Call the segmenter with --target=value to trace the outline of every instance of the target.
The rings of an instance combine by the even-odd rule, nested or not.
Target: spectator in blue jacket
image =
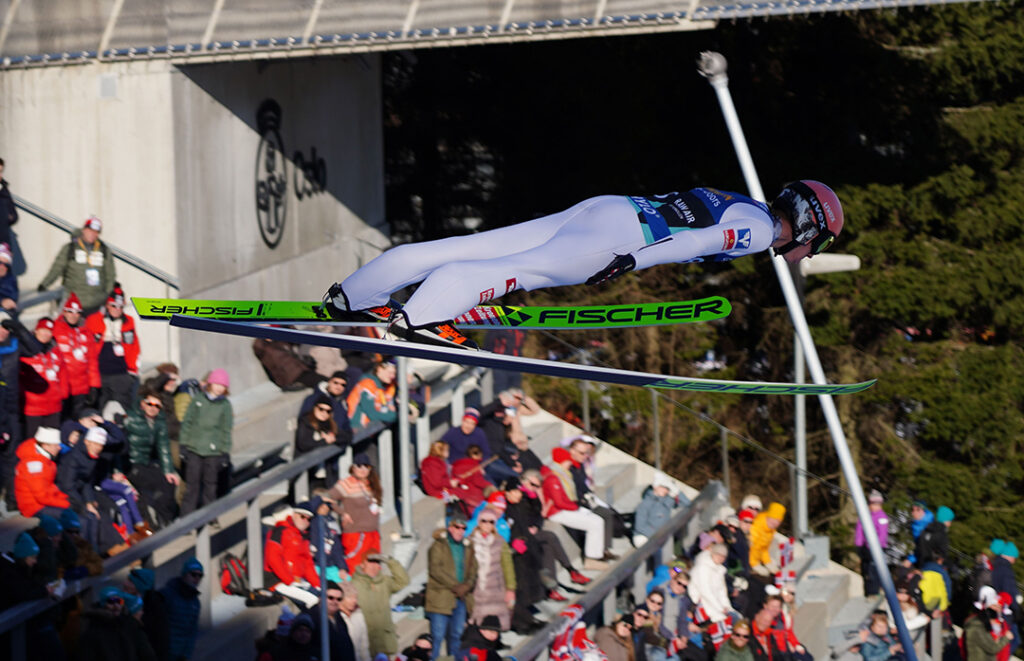
[[[638,547],[646,543],[647,539],[668,522],[672,515],[672,511],[678,504],[678,491],[665,473],[658,472],[650,489],[646,491],[640,504],[636,509],[633,530],[633,543]]]
[[[168,658],[172,661],[182,661],[190,658],[194,650],[198,633],[200,605],[198,588],[204,576],[204,568],[197,558],[193,557],[186,560],[179,576],[171,579],[160,591],[165,600],[170,638],[170,651]]]

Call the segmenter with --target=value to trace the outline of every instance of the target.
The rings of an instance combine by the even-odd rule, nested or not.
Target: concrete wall
[[[0,156],[8,162],[5,175],[16,194],[76,224],[93,212],[106,222],[102,238],[179,277],[182,297],[273,298],[317,299],[328,286],[380,252],[386,243],[379,57],[368,56],[203,65],[180,69],[159,61],[6,71],[0,75]],[[151,365],[169,359],[180,363],[186,375],[198,375],[216,365],[230,369],[235,391],[266,380],[246,341],[169,330],[165,324],[145,321],[140,329],[144,363]],[[275,166],[285,186],[280,198],[285,210],[282,231],[274,248],[266,244],[259,231],[256,206],[257,179],[267,177],[257,163],[257,152],[265,150],[256,113],[265,99],[274,99],[280,109],[275,141],[285,148]],[[24,214],[17,231],[30,268],[19,282],[23,290],[35,288],[67,236]],[[164,286],[122,264],[117,271],[128,295],[168,296]],[[315,148],[321,174],[308,181],[292,162],[297,150],[309,162]]]
[[[183,297],[318,299],[329,285],[380,252],[385,245],[384,200],[379,58],[361,57],[205,65],[184,69],[173,78],[173,115],[176,162],[179,263]],[[279,127],[273,142],[280,140],[289,159],[301,151],[303,160],[322,159],[326,175],[314,184],[304,180],[292,161],[276,165],[286,184],[283,227],[277,247],[270,248],[260,233],[256,203],[257,179],[267,179],[264,161],[256,162],[262,141],[256,113],[266,99],[274,99],[280,108]],[[182,363],[188,374],[197,374],[213,366],[229,365],[236,382],[245,385],[263,380],[263,372],[252,357],[249,340],[185,333],[182,337]]]

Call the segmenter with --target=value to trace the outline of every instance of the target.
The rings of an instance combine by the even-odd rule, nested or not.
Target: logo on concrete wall
[[[261,138],[257,153],[256,172],[256,198],[257,216],[261,237],[268,247],[275,248],[282,238],[287,212],[288,169],[289,165],[280,131],[282,116],[281,106],[273,99],[265,99],[257,109],[257,127]],[[326,192],[327,172],[325,160],[317,155],[316,147],[311,147],[309,157],[299,150],[295,151],[292,158],[293,184],[296,197],[299,201]]]
[[[287,180],[285,152],[284,144],[279,131],[281,123],[281,108],[274,99],[266,99],[257,109],[257,127],[261,137],[257,153],[256,168],[256,203],[258,224],[262,239],[268,247],[275,248],[281,240],[287,212]]]

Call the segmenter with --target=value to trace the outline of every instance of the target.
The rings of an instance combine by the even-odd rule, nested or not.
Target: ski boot
[[[473,350],[479,350],[479,345],[461,333],[455,326],[453,321],[442,322],[414,327],[410,326],[404,313],[398,312],[389,326],[387,331],[408,341]]]
[[[334,320],[339,321],[366,321],[392,323],[396,316],[402,305],[390,299],[387,305],[361,310],[351,310],[347,297],[340,283],[335,283],[328,290],[323,297],[320,310]]]

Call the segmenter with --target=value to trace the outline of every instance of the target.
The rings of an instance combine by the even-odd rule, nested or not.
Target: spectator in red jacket
[[[92,350],[93,346],[82,316],[83,308],[77,295],[73,291],[65,303],[60,317],[54,322],[53,335],[68,371],[69,387],[69,396],[65,401],[65,417],[76,417],[86,407],[94,406],[99,396],[101,382],[97,355]]]
[[[101,411],[111,399],[119,402],[125,411],[131,410],[138,382],[138,362],[140,347],[133,318],[124,314],[125,296],[120,286],[116,284],[102,309],[87,317],[86,328],[91,335],[92,351],[96,354],[101,385],[98,407]]]
[[[34,355],[21,357],[19,382],[24,397],[25,431],[25,438],[32,437],[40,426],[59,428],[61,411],[69,388],[67,367],[53,339],[54,321],[44,316],[36,324],[34,336],[42,347],[42,351]]]
[[[291,514],[277,523],[275,527],[268,532],[264,550],[264,561],[265,581],[271,589],[300,603],[306,608],[310,608],[320,602],[318,597],[308,587],[320,588],[320,579],[316,571],[307,535],[314,512],[312,504],[302,503],[294,507]]]
[[[449,444],[443,441],[436,441],[431,444],[428,456],[423,459],[420,468],[421,482],[425,493],[429,496],[445,500],[450,500],[458,494],[457,482],[453,477],[447,463],[447,459],[449,455]]]
[[[27,439],[17,449],[18,463],[15,473],[15,493],[20,513],[29,517],[41,514],[46,514],[59,520],[63,513],[70,505],[68,496],[57,487],[55,482],[57,470],[55,459],[60,451],[60,434],[57,429],[50,427],[40,427],[35,433],[35,437]]]
[[[553,465],[542,468],[543,516],[566,527],[580,530],[585,533],[584,551],[584,570],[603,570],[609,566],[603,560],[605,553],[605,520],[592,511],[578,506],[575,483],[570,470],[573,462],[569,452],[565,448],[557,447],[552,452]]]
[[[466,456],[454,463],[452,467],[452,476],[456,480],[460,498],[469,508],[469,512],[474,509],[492,492],[497,490],[494,484],[485,475],[485,464],[482,460],[483,453],[480,447],[474,444],[469,446],[466,451]]]

